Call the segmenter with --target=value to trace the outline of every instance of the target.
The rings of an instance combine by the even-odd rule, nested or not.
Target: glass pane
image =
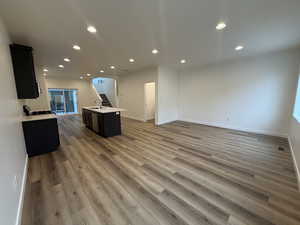
[[[50,102],[51,110],[59,114],[70,113],[76,113],[78,112],[77,105],[77,90],[61,89],[49,89]]]
[[[65,100],[66,107],[66,111],[67,113],[74,112],[74,101],[72,93],[74,91],[68,90],[64,90]]]
[[[50,104],[51,110],[57,113],[63,113],[65,111],[64,108],[64,98],[63,91],[57,90],[49,90],[50,98]]]

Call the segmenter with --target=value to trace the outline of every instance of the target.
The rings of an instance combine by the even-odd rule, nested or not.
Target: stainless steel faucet
[[[100,106],[99,107],[101,110],[102,106],[102,101],[103,103],[102,99],[98,98],[100,99],[95,100],[95,104]]]

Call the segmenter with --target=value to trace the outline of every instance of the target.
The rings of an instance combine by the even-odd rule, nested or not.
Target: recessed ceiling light
[[[57,67],[61,68],[64,68],[64,65],[60,65]]]
[[[104,70],[100,70],[100,73],[104,73]]]
[[[82,49],[79,47],[81,46],[76,45],[73,45],[73,49],[78,50]]]
[[[83,76],[80,76],[80,79],[83,79]]]
[[[88,26],[87,29],[90,33],[96,33],[97,31],[97,29],[93,26]]]
[[[153,49],[152,52],[152,54],[158,54],[160,52],[156,49]]]
[[[132,58],[130,58],[129,61],[130,62],[132,63],[136,61]]]
[[[92,75],[88,73],[85,75],[90,76]]]
[[[236,51],[240,51],[240,50],[244,49],[244,47],[240,45],[236,46],[235,49]]]
[[[227,25],[223,22],[221,22],[217,24],[216,29],[219,30],[224,30],[222,29],[226,28]]]
[[[43,69],[44,72],[48,72],[48,69],[44,68],[46,69]]]
[[[111,69],[115,69],[115,66],[110,66]]]
[[[184,59],[180,60],[181,65],[182,64],[185,64],[187,62],[185,61],[187,60]]]
[[[70,62],[71,60],[68,58],[64,58],[65,63],[66,62]]]

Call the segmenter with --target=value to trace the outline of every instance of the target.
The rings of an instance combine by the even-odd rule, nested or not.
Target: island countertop
[[[101,108],[98,106],[91,106],[89,107],[83,107],[83,109],[89,110],[94,112],[101,113],[109,113],[118,112],[127,111],[124,109],[120,108],[106,107],[102,106]]]
[[[21,121],[23,122],[32,121],[42,120],[53,119],[57,118],[58,117],[54,114],[42,114],[38,115],[33,115],[27,116],[23,116]]]

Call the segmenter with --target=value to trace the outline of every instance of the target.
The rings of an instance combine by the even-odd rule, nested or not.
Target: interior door
[[[153,82],[149,83],[146,83],[145,86],[145,120],[151,120],[155,118],[155,83]]]

